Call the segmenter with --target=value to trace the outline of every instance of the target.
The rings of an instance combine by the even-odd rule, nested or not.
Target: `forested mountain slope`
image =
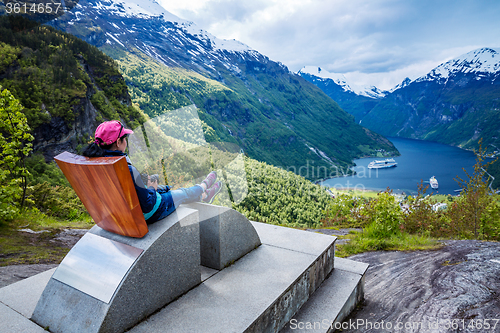
[[[342,106],[345,110],[354,115],[361,124],[378,133],[388,136],[397,136],[434,141],[466,148],[477,148],[479,139],[483,139],[483,146],[489,152],[500,151],[500,126],[500,50],[489,48],[481,48],[460,56],[438,66],[425,75],[412,81],[407,78],[399,85],[383,96],[369,98],[345,88],[346,83],[333,80],[325,76],[321,70],[313,74],[311,70],[300,71],[301,75],[319,87]]]
[[[356,117],[357,121],[371,130],[386,136],[398,136],[439,142],[469,149],[478,149],[479,139],[489,155],[500,156],[500,54],[498,49],[481,48],[458,57],[440,65],[425,75],[412,81],[408,77],[400,84],[380,98],[368,97],[346,88],[346,82],[334,80],[336,74],[322,72],[316,67],[316,72],[310,69],[299,71],[300,75],[320,88],[328,95],[338,102],[344,109]],[[489,167],[489,171],[495,178],[495,187],[500,187],[500,161]]]

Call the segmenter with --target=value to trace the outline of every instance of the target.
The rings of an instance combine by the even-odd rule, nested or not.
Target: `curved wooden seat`
[[[148,227],[143,215],[131,175],[125,157],[107,157],[89,158],[67,152],[63,152],[54,158],[82,202],[97,225],[103,229],[124,236],[140,238],[148,233]]]

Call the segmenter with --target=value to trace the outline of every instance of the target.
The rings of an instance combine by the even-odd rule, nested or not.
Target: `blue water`
[[[366,158],[355,160],[356,167],[352,168],[359,173],[354,176],[328,179],[322,185],[339,188],[351,188],[375,190],[383,190],[388,187],[397,193],[413,194],[417,192],[419,183],[422,179],[425,185],[429,185],[429,177],[435,176],[439,183],[439,189],[433,193],[446,194],[458,194],[453,190],[460,189],[459,184],[453,179],[459,176],[463,179],[467,178],[462,168],[464,168],[471,174],[475,163],[475,155],[471,152],[455,147],[432,142],[399,138],[389,138],[402,155],[394,158],[397,163],[397,167],[385,169],[367,169],[368,164],[376,158]],[[429,186],[428,193],[432,192]]]

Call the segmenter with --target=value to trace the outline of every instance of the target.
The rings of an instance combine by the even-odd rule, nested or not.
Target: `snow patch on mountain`
[[[397,90],[405,87],[411,84],[412,82],[412,80],[410,78],[406,77],[401,83],[397,85],[388,92],[392,92],[391,93]]]
[[[313,66],[305,66],[296,73],[300,75],[302,73],[311,75],[316,77],[324,81],[332,80],[336,84],[342,87],[345,92],[351,92],[359,95],[376,99],[383,98],[387,93],[383,91],[374,86],[366,85],[361,86],[359,85],[349,84],[347,80],[343,74],[329,72],[319,67]]]
[[[252,53],[257,52],[248,46],[236,40],[228,40],[220,39],[201,29],[192,22],[180,18],[169,12],[154,0],[91,0],[86,1],[82,0],[75,8],[73,12],[77,21],[81,19],[85,19],[89,14],[89,6],[98,15],[103,14],[126,18],[153,19],[160,19],[166,22],[170,22],[190,35],[194,36],[206,42],[212,47],[213,51],[244,52],[248,52]],[[122,23],[121,27],[115,23],[111,23],[115,29],[130,33],[134,31],[134,27],[129,27]]]
[[[142,18],[163,16],[167,20],[172,20],[183,21],[174,15],[168,12],[155,1],[133,0],[122,1],[106,0],[94,2],[94,7],[100,14],[100,11],[105,11],[111,14],[124,17],[140,17]]]
[[[416,82],[429,81],[435,81],[435,80],[447,82],[449,78],[454,76],[459,73],[470,74],[477,74],[477,78],[478,80],[484,77],[500,72],[500,49],[486,48],[481,48],[460,56],[440,65],[432,70],[427,74],[415,80]]]

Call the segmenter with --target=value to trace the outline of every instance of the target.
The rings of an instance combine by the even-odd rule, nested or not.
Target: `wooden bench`
[[[63,152],[54,158],[78,196],[97,225],[103,229],[124,236],[141,238],[148,233],[148,227],[143,215],[131,175],[126,160],[125,156],[89,158],[67,152]]]

